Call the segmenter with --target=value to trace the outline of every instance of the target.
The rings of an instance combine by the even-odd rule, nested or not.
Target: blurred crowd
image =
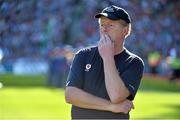
[[[142,57],[145,62],[146,67],[145,71],[148,72],[157,73],[165,75],[171,71],[171,64],[172,58],[178,58],[176,67],[179,69],[180,43],[180,22],[178,22],[180,18],[180,0],[105,0],[107,1],[101,0],[0,0],[0,48],[3,52],[3,58],[1,62],[4,66],[10,66],[15,61],[20,58],[26,58],[30,57],[36,59],[41,58],[49,60],[52,57],[51,52],[58,47],[62,49],[68,49],[73,53],[84,46],[95,45],[99,39],[98,23],[94,16],[97,12],[99,12],[105,7],[112,4],[125,8],[131,16],[132,24],[132,32],[126,41],[125,46],[132,51]],[[61,52],[67,59],[67,52]],[[156,53],[156,57],[151,57],[153,53]],[[70,56],[67,60],[72,59]],[[66,46],[70,44],[70,48]],[[171,60],[166,58],[171,58]]]

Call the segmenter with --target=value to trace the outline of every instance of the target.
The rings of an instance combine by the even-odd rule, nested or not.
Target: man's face
[[[100,35],[104,34],[108,34],[110,37],[112,41],[116,42],[120,40],[123,40],[125,36],[124,30],[122,30],[126,28],[120,23],[120,20],[111,20],[107,18],[102,16],[100,19],[99,26],[100,24]]]

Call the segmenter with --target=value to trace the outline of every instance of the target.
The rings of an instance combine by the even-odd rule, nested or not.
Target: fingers
[[[125,103],[124,108],[124,112],[127,113],[131,111],[131,109],[134,109],[134,105],[132,101],[128,100],[124,101],[125,102],[124,105]]]
[[[134,105],[132,101],[128,100],[127,101],[127,105],[133,109],[134,109]]]
[[[114,42],[111,40],[109,35],[107,34],[101,34],[100,41],[98,42],[101,42],[103,44],[110,43],[110,44]]]
[[[105,37],[107,41],[113,43],[113,42],[109,35],[107,34],[105,34]]]
[[[99,46],[101,46],[105,44],[106,44],[106,38],[104,33],[103,35],[102,33],[101,38],[99,42]]]
[[[105,33],[102,31],[100,33],[100,38],[104,36]]]
[[[98,49],[102,58],[104,59],[109,58],[106,56],[113,56],[114,52],[114,45],[111,41],[109,36],[105,34],[102,34],[102,35],[98,44]]]
[[[104,43],[104,35],[102,35],[100,41],[98,42],[98,46],[101,47]]]
[[[133,110],[134,106],[133,102],[129,100],[126,100],[121,103],[117,104],[112,104],[113,108],[112,106],[112,112],[118,113],[121,112],[125,113],[129,113],[131,110],[132,108]]]

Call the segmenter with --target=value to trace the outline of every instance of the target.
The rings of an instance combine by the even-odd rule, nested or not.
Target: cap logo
[[[105,9],[107,12],[114,12],[114,9],[111,7],[109,7]]]

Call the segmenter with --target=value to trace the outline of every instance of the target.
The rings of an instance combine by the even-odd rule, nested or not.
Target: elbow
[[[115,91],[111,92],[111,94],[109,94],[109,96],[112,103],[116,104],[121,102],[124,101],[125,99],[127,99],[128,96],[130,95],[130,92],[126,89],[124,91],[122,90],[121,92],[115,92]],[[122,91],[123,91],[123,92]]]
[[[71,90],[70,92],[69,88],[66,88],[65,93],[65,99],[66,103],[67,103],[71,104],[72,100]]]
[[[117,104],[125,100],[125,98],[121,95],[112,95],[111,97],[110,95],[110,100],[113,104]]]

